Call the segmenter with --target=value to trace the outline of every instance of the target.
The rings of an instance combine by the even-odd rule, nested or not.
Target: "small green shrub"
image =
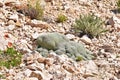
[[[117,6],[120,7],[120,0],[117,1]]]
[[[59,14],[57,18],[57,22],[59,23],[63,23],[63,22],[67,21],[67,17],[65,15],[61,14]]]
[[[0,79],[5,79],[5,75],[1,74],[0,75]]]
[[[42,6],[40,6],[40,4],[39,0],[37,0],[35,4],[34,5],[28,2],[28,9],[25,10],[27,11],[25,11],[27,16],[28,16],[32,19],[36,19],[41,20],[43,16],[44,12],[44,8],[43,10]]]
[[[21,59],[22,55],[17,51],[13,48],[7,48],[7,50],[5,51],[0,51],[0,67],[3,66],[7,67],[5,68],[10,68],[16,66],[17,66],[21,63]]]
[[[78,19],[76,19],[75,24],[73,26],[76,33],[80,32],[80,36],[81,34],[86,35],[84,34],[89,35],[87,36],[91,38],[99,36],[100,34],[107,31],[108,30],[103,29],[102,26],[104,22],[99,18],[93,15],[89,15],[91,14],[87,15],[80,15],[80,18]]]
[[[80,61],[84,60],[82,56],[77,56],[76,59],[76,61]]]
[[[117,1],[118,12],[120,12],[120,0]]]

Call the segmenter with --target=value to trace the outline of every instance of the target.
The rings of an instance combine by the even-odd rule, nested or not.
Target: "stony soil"
[[[44,8],[44,20],[33,20],[29,19],[29,18],[13,9],[13,7],[21,8],[25,2],[24,0],[1,0],[0,3],[0,50],[4,50],[12,45],[14,45],[16,49],[22,53],[23,55],[22,62],[19,67],[16,67],[9,69],[4,68],[0,69],[0,75],[3,75],[0,80],[120,80],[120,49],[119,51],[120,45],[120,38],[119,40],[120,34],[120,14],[116,12],[117,7],[116,4],[116,0],[47,0],[43,1],[42,5]],[[53,52],[50,52],[50,54],[47,58],[43,57],[36,50],[35,52],[36,46],[35,40],[39,35],[39,34],[44,32],[58,32],[62,34],[64,34],[70,39],[76,42],[79,42],[84,44],[86,48],[93,52],[96,57],[94,60],[76,62],[65,55],[57,55]],[[108,32],[104,33],[98,38],[89,39],[89,38],[85,36],[81,37],[81,38],[73,34],[71,30],[72,24],[74,24],[76,18],[79,18],[80,13],[81,14],[86,14],[88,13],[92,13],[99,17],[107,23],[108,21],[109,25],[104,25],[105,28],[109,30]],[[56,20],[57,16],[61,13],[62,13],[66,15],[68,19],[65,23],[57,23]]]

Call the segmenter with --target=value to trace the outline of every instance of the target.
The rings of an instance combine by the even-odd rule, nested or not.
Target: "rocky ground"
[[[120,34],[120,14],[115,10],[117,9],[116,4],[116,0],[47,0],[43,1],[42,5],[44,8],[44,21],[32,19],[34,20],[32,20],[28,18],[24,15],[20,13],[13,9],[16,5],[18,9],[20,5],[26,2],[23,0],[1,0],[0,3],[0,49],[3,50],[12,45],[14,45],[16,49],[22,53],[23,55],[22,62],[19,67],[15,67],[10,69],[5,69],[7,68],[0,69],[0,75],[4,75],[0,80],[120,80],[120,49],[119,51],[120,45],[120,38],[119,40]],[[77,62],[69,58],[65,55],[57,55],[53,52],[50,52],[50,55],[46,58],[41,56],[40,53],[35,50],[36,48],[36,44],[35,39],[40,35],[38,34],[43,33],[45,32],[58,32],[62,34],[65,34],[67,38],[76,42],[83,43],[87,49],[88,49],[93,52],[96,57],[94,60],[82,61]],[[104,25],[105,28],[109,30],[108,32],[104,33],[98,38],[89,39],[89,38],[85,36],[81,37],[81,38],[71,33],[71,26],[75,21],[76,17],[78,19],[80,14],[86,14],[88,13],[92,13],[97,16],[99,17],[107,23],[108,21],[109,25]],[[57,23],[56,20],[57,16],[61,13],[62,13],[66,15],[68,19],[65,23]]]

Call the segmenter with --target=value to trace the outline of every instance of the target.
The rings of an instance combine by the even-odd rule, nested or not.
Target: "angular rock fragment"
[[[87,44],[91,44],[92,42],[90,38],[87,37],[89,36],[85,35],[81,38],[81,42],[82,41]]]
[[[42,73],[40,73],[37,71],[33,72],[32,72],[30,76],[31,77],[35,77],[39,79],[37,80],[42,80],[43,78],[41,74]]]
[[[0,1],[0,7],[3,7],[3,5]]]

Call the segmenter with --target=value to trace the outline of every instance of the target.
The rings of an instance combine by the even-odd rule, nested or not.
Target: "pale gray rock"
[[[9,19],[11,19],[17,21],[18,21],[19,16],[16,14],[12,14],[14,15],[10,15]]]
[[[72,34],[67,34],[66,37],[71,40],[72,39],[74,39],[76,37]]]
[[[37,71],[33,71],[30,75],[30,77],[34,77],[38,79],[38,80],[42,80],[43,78],[43,76],[41,72]]]
[[[33,34],[32,33],[32,38],[34,39],[38,39],[37,38],[39,35],[37,32]]]
[[[32,72],[31,70],[27,69],[22,73],[27,77],[29,77]]]
[[[38,79],[39,80],[50,80],[52,77],[52,75],[51,75],[46,72],[34,71],[33,71],[30,76],[30,77],[34,77]]]
[[[120,47],[120,40],[118,40],[117,45],[117,47]]]
[[[81,41],[82,41],[87,44],[91,44],[92,42],[90,38],[89,39],[87,35],[83,35],[85,36],[81,37]]]
[[[11,25],[7,26],[8,30],[14,30],[15,29],[15,25]]]
[[[90,60],[88,63],[87,65],[86,63],[86,74],[92,73],[93,74],[98,74],[98,68],[94,61]]]
[[[32,78],[26,78],[23,80],[38,80],[38,78],[34,77],[30,77]]]
[[[99,78],[93,77],[90,77],[86,78],[86,80],[101,80]]]

